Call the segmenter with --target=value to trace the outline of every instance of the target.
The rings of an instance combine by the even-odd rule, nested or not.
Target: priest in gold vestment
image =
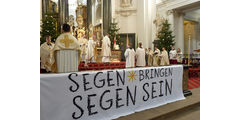
[[[47,71],[45,72],[49,72],[51,71],[51,67],[54,61],[52,61],[51,57],[53,57],[52,54],[52,50],[54,46],[54,43],[51,42],[51,36],[47,36],[46,38],[46,42],[41,45],[40,50],[41,67],[41,69],[43,69]]]
[[[160,56],[161,60],[160,66],[161,65],[169,65],[169,62],[168,53],[163,46],[162,51],[162,52]]]
[[[148,61],[147,59],[148,65],[148,66],[152,66],[153,64],[153,52],[150,47],[148,50],[148,59],[147,57]]]
[[[55,52],[59,51],[70,50],[74,50],[78,51],[79,57],[81,53],[80,46],[80,45],[78,41],[70,32],[70,26],[67,24],[63,24],[63,32],[57,39],[55,43],[55,45],[53,49],[53,56],[54,56],[53,58],[55,62],[52,67],[52,72],[59,72],[58,68],[56,67],[58,66],[56,60],[57,58],[56,57],[57,53]],[[79,58],[77,62],[79,64],[81,59]],[[64,59],[68,59],[68,58],[62,58],[59,60]],[[70,58],[69,59],[73,59],[74,58]],[[69,67],[68,65],[67,67]]]
[[[160,54],[160,50],[156,47],[155,46],[155,50],[153,54],[153,66],[159,66],[160,64],[159,58]]]

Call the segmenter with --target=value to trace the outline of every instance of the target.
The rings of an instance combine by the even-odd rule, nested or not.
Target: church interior
[[[200,0],[41,0],[40,20],[41,28],[41,45],[46,39],[46,29],[50,29],[51,41],[54,42],[59,34],[60,35],[62,31],[62,25],[67,22],[71,27],[71,34],[78,39],[80,38],[80,32],[82,31],[87,40],[88,38],[93,35],[96,43],[94,54],[95,60],[97,63],[101,63],[101,48],[102,40],[104,36],[104,32],[110,33],[111,47],[112,56],[110,57],[111,62],[120,62],[125,61],[124,52],[129,44],[136,50],[140,41],[144,48],[154,50],[154,46],[158,46],[161,51],[159,44],[159,37],[164,19],[168,20],[170,29],[172,32],[174,46],[176,50],[179,49],[182,53],[182,59],[181,63],[184,64],[200,64]],[[48,17],[45,16],[50,13],[54,19],[54,25],[45,27],[43,27],[45,23],[42,21]],[[79,67],[84,69],[84,65]]]
[[[81,72],[111,70],[126,70],[142,68],[170,67],[179,65],[183,68],[182,87],[184,96],[192,96],[197,97],[197,101],[193,103],[195,113],[189,115],[196,120],[200,119],[200,98],[198,100],[200,87],[200,0],[40,0],[40,74],[44,75],[52,73],[62,73]],[[133,78],[135,74],[129,72]],[[123,116],[123,119],[130,119]]]

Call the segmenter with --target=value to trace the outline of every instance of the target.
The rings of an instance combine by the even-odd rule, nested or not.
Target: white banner
[[[184,99],[182,88],[183,67],[179,64],[174,66],[152,67],[127,69],[113,70],[95,71],[71,73],[55,74],[41,74],[40,78],[41,88],[41,120],[101,120],[101,119],[105,120],[117,118],[123,116],[139,111],[163,105],[175,101]]]

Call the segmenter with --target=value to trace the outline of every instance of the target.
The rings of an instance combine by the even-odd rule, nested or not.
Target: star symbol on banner
[[[137,79],[135,78],[136,74],[136,70],[128,73],[131,74],[127,77],[129,77],[129,81],[128,79],[129,83],[131,80],[132,82]]]

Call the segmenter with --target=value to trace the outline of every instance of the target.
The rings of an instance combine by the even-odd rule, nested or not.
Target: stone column
[[[49,4],[49,0],[41,0],[42,2],[42,18],[44,18],[44,15],[48,12]]]
[[[176,50],[178,48],[180,48],[183,53],[184,54],[185,54],[184,51],[184,14],[179,12],[174,12],[174,25],[175,41],[176,42],[175,46]]]
[[[112,18],[111,13],[112,15],[111,8],[111,0],[103,0],[103,32],[108,32],[109,25],[111,21]]]
[[[67,23],[69,16],[68,4],[68,0],[58,0],[58,4],[59,16],[59,20],[61,26],[62,24]]]
[[[137,20],[136,18],[137,26],[137,34],[136,39],[138,39],[138,42],[143,42],[143,47],[147,46],[146,45],[146,41],[145,43],[146,39],[144,42],[145,37],[145,33],[144,35],[145,32],[144,29],[145,31],[145,26],[147,26],[143,23],[145,23],[145,17],[148,17],[146,16],[145,15],[145,9],[146,9],[144,5],[145,5],[145,0],[138,0],[137,3]]]
[[[154,47],[153,49],[154,46],[153,41],[155,40],[156,36],[156,28],[154,23],[153,22],[153,21],[156,17],[156,0],[152,0],[151,4],[152,8],[151,6],[151,11],[152,15],[150,23],[152,24],[150,24],[152,27],[152,32],[150,33],[151,37],[151,41],[149,41],[149,46],[148,47],[152,48],[153,51]]]
[[[89,0],[87,2],[87,28],[85,29],[88,29],[89,25],[92,24],[92,2]],[[88,37],[88,32],[87,35]]]

